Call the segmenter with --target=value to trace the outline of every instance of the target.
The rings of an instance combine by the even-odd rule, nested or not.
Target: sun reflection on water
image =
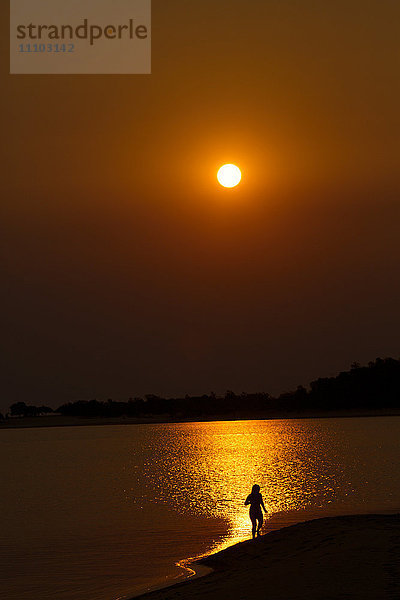
[[[302,510],[311,504],[317,506],[329,503],[342,476],[339,465],[334,461],[334,441],[325,435],[319,435],[318,426],[308,431],[296,425],[296,421],[281,421],[237,421],[177,424],[158,426],[157,433],[162,441],[163,452],[159,452],[159,440],[152,438],[158,453],[151,453],[151,440],[148,447],[142,471],[148,483],[149,495],[153,501],[170,503],[182,514],[196,514],[212,518],[222,518],[227,525],[228,533],[225,539],[216,541],[217,550],[249,537],[250,527],[248,508],[243,504],[254,483],[260,484],[267,512],[264,530],[268,530],[268,519],[277,513]]]

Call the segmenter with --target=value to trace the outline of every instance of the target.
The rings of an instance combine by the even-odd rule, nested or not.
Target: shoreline
[[[119,417],[113,418],[91,417],[64,417],[60,415],[56,415],[33,417],[12,417],[0,422],[0,430],[49,427],[94,426],[160,424],[204,422],[254,420],[281,420],[304,419],[380,417],[393,417],[400,416],[400,409],[398,410],[362,410],[307,412],[291,413],[277,412],[265,413],[257,415],[217,415],[211,419],[198,417],[172,419],[162,415],[157,418],[139,418]]]
[[[135,596],[129,600],[218,600],[225,595],[233,600],[258,600],[267,596],[274,600],[311,600],[351,598],[355,600],[392,600],[400,596],[400,513],[390,514],[363,514],[318,518],[272,531],[254,540],[250,539],[203,558],[191,564],[197,575],[174,584]],[[204,567],[212,571],[207,573],[201,572]]]

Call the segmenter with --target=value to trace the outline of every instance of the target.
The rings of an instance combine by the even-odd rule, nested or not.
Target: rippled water
[[[218,549],[250,536],[250,523],[244,501],[254,482],[261,486],[269,515],[263,531],[314,517],[344,513],[399,511],[400,473],[397,465],[400,418],[378,418],[253,421],[6,430],[0,431],[2,495],[0,543],[0,563],[4,572],[2,600],[21,600],[110,600],[144,591],[148,586],[165,583],[184,572],[173,565],[178,561]]]
[[[344,419],[249,421],[182,424],[172,428],[168,425],[158,426],[148,443],[143,445],[143,472],[151,485],[148,502],[172,502],[180,513],[206,515],[225,519],[228,527],[227,544],[238,541],[249,536],[248,510],[242,507],[253,483],[260,484],[270,519],[279,515],[289,522],[298,521],[304,516],[336,513],[393,510],[400,508],[400,472],[397,467],[400,420],[396,418],[373,419]]]

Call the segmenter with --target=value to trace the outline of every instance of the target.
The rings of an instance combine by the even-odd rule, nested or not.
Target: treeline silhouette
[[[28,405],[24,402],[18,402],[10,405],[10,415],[15,416],[34,417],[39,416],[45,414],[54,413],[53,409],[47,406],[41,406],[39,407],[31,405]]]
[[[353,362],[350,370],[339,374],[335,377],[321,378],[311,382],[308,389],[302,386],[293,391],[274,397],[266,393],[242,393],[238,395],[228,390],[224,396],[217,396],[213,393],[200,396],[186,396],[182,398],[164,398],[154,395],[147,395],[143,398],[130,398],[127,402],[90,400],[64,404],[55,411],[65,416],[82,417],[133,417],[137,418],[162,417],[174,419],[226,417],[231,418],[250,418],[266,416],[273,413],[307,413],[339,410],[376,409],[400,409],[400,361],[392,358],[378,358],[365,367]],[[10,407],[11,415],[32,416],[53,411],[48,407],[29,407],[24,403],[16,403]]]

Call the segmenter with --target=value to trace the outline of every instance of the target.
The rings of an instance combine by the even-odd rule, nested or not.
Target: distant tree
[[[31,405],[28,405],[24,402],[17,402],[10,406],[10,413],[12,416],[29,417],[33,417],[37,416],[41,414],[50,413],[54,411],[50,407],[44,406],[39,407]]]
[[[400,408],[400,361],[390,358],[378,358],[374,361],[369,362],[367,367],[361,367],[353,368],[349,371],[340,373],[335,377],[319,379],[310,383],[311,388],[310,397],[313,408],[324,409],[363,409]]]
[[[39,411],[38,407],[30,405],[28,405],[26,409],[25,416],[28,417],[34,417],[38,416],[39,412]]]
[[[145,400],[144,409],[147,414],[165,414],[169,413],[169,404],[165,398],[162,398],[156,395],[150,394],[145,395]]]
[[[308,402],[309,396],[307,390],[303,386],[299,385],[292,396],[292,400],[291,407],[293,410],[300,411],[304,410],[308,408]]]
[[[23,417],[21,416],[26,416],[28,409],[28,407],[25,402],[19,402],[12,404],[10,407],[10,412],[11,416],[18,416]]]
[[[38,414],[47,414],[55,412],[53,410],[53,409],[47,406],[41,406],[37,408]]]
[[[104,403],[100,402],[95,399],[89,401],[78,401],[74,403],[69,403],[61,406],[56,410],[65,416],[72,416],[93,417],[104,416],[105,408]]]
[[[142,398],[138,398],[137,397],[133,398],[129,398],[129,400],[126,407],[126,414],[131,417],[137,417],[143,413],[143,409],[144,401]]]

